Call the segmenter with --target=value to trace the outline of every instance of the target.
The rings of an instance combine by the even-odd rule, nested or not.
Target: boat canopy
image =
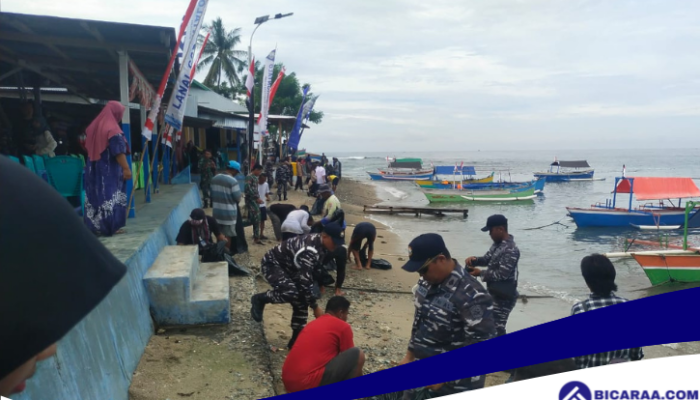
[[[397,168],[416,169],[420,169],[422,168],[422,164],[420,160],[418,161],[407,161],[409,162],[399,161],[391,162],[389,165],[390,168]]]
[[[553,166],[558,166],[566,168],[590,168],[590,166],[587,162],[586,160],[580,160],[576,161],[555,161],[550,165]]]
[[[400,158],[393,160],[396,162],[406,163],[407,162],[415,162],[422,163],[422,159],[420,158]]]
[[[651,200],[674,199],[700,197],[700,191],[691,178],[647,177],[633,177],[621,179],[617,186],[617,193],[630,193],[630,181],[633,180],[633,191],[637,200]]]
[[[434,174],[439,175],[452,175],[456,174],[469,175],[476,175],[475,167],[471,166],[436,166]]]

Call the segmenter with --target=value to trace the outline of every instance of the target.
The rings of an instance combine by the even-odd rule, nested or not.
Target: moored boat
[[[539,172],[534,173],[535,178],[543,178],[550,182],[564,182],[580,180],[593,180],[594,172],[586,160],[568,161],[560,161],[556,160],[550,165],[549,171]],[[579,168],[584,168],[586,169],[579,170]]]
[[[534,186],[536,195],[543,192],[545,184],[544,178],[527,182],[502,182],[480,183],[450,183],[431,181],[416,181],[416,183],[419,187],[427,189],[452,190],[466,189],[471,190],[496,190],[520,188]]]
[[[691,178],[629,177],[631,178],[617,177],[615,183],[612,200],[607,200],[605,204],[597,204],[589,208],[583,208],[567,207],[568,212],[578,227],[630,227],[634,225],[641,226],[676,226],[683,225],[685,221],[685,209],[681,207],[681,200],[687,198],[700,197],[700,191]],[[630,193],[628,208],[616,207],[617,193]],[[655,200],[661,200],[657,206],[648,204],[633,209],[633,200],[635,196],[638,201]],[[678,205],[676,205],[666,199],[678,199]]]
[[[423,170],[415,174],[405,173],[395,173],[373,172],[367,172],[372,180],[400,180],[407,181],[424,180],[429,179],[432,175],[432,170],[430,170],[425,174]]]
[[[454,190],[436,189],[420,189],[430,203],[445,202],[507,202],[528,201],[538,197],[534,192],[534,185],[527,188],[519,188],[496,190],[476,190],[458,189]]]

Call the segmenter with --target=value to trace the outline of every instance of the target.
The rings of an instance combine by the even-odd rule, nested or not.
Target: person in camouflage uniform
[[[514,241],[513,236],[508,233],[507,219],[502,215],[492,215],[487,220],[487,225],[481,230],[489,233],[494,243],[483,257],[470,257],[465,261],[472,276],[479,276],[485,284],[494,301],[494,319],[498,336],[505,335],[507,322],[509,315],[515,306],[518,298],[517,286],[518,276],[518,263],[520,256],[520,252]],[[481,270],[476,266],[487,266],[487,270]]]
[[[255,164],[250,174],[246,177],[244,193],[245,203],[249,223],[251,223],[253,227],[254,237],[254,243],[258,244],[262,244],[261,240],[260,223],[261,218],[259,205],[263,202],[259,195],[258,186],[259,177],[263,171],[263,167],[259,164]]]
[[[344,244],[342,229],[339,225],[332,223],[325,226],[322,234],[313,234],[295,237],[282,242],[267,252],[261,262],[261,272],[273,289],[254,295],[251,299],[251,317],[258,322],[262,322],[265,305],[269,303],[275,304],[290,303],[293,309],[291,324],[293,332],[288,348],[292,347],[298,335],[306,324],[308,317],[308,307],[312,308],[316,318],[323,314],[322,310],[318,307],[313,291],[315,270],[323,268],[322,263],[331,251]]]
[[[291,166],[286,160],[280,164],[277,169],[276,172],[277,191],[278,201],[282,201],[282,194],[284,194],[284,200],[287,201],[287,185],[291,178]]]
[[[203,208],[211,207],[212,203],[211,186],[211,182],[216,173],[217,169],[216,162],[212,158],[212,154],[210,150],[205,150],[203,158],[199,162],[198,166],[200,174],[200,188],[203,194]]]
[[[273,178],[274,168],[274,163],[270,157],[267,162],[265,164],[264,172],[267,177],[271,189],[274,182]]]
[[[441,236],[433,233],[419,235],[409,245],[409,260],[402,268],[409,272],[416,272],[421,276],[414,290],[414,302],[416,309],[407,353],[400,365],[447,352],[494,337],[496,332],[492,314],[493,310],[492,298],[481,284],[451,257]],[[437,397],[482,388],[486,377],[482,375],[404,391],[403,400]]]

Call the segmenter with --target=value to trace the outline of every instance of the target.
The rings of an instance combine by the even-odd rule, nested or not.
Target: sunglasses
[[[439,256],[443,255],[444,254],[440,253],[439,254],[435,256],[428,259],[417,271],[420,276],[422,276],[426,274],[428,270],[431,263],[436,260]]]

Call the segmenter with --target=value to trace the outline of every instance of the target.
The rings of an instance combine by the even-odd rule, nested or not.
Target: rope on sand
[[[397,294],[402,294],[413,295],[413,291],[402,291],[372,288],[352,287],[343,286],[341,290],[349,290],[366,292],[371,293]],[[544,299],[555,298],[555,296],[541,295],[532,296],[528,295],[519,295],[518,298],[520,300],[525,304],[531,299]],[[330,288],[333,286],[326,286]]]

